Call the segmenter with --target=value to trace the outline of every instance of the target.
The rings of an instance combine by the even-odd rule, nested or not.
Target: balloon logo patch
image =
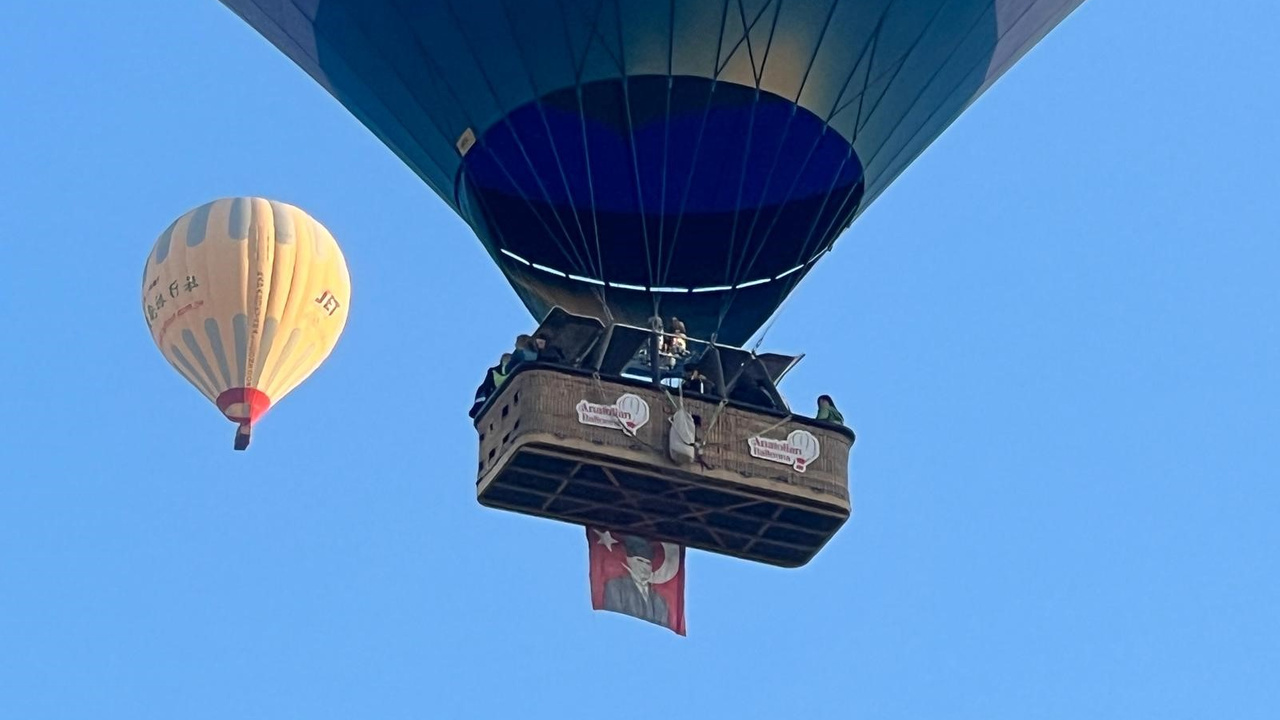
[[[808,431],[798,429],[793,431],[784,439],[771,439],[760,437],[753,437],[748,440],[751,455],[756,458],[790,466],[800,473],[804,473],[807,467],[820,456],[820,444],[817,438]]]
[[[631,393],[621,395],[614,404],[608,405],[592,403],[584,399],[577,404],[578,419],[581,424],[622,430],[625,434],[634,435],[637,430],[649,422],[650,410],[646,401]]]

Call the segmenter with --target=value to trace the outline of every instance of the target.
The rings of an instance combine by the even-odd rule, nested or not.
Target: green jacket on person
[[[843,425],[844,421],[843,416],[834,404],[828,404],[820,407],[816,416],[816,420],[835,423]]]

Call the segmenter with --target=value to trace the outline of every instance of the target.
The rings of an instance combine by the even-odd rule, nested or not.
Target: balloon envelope
[[[221,0],[340,100],[468,222],[532,314],[539,319],[553,306],[642,325],[652,315],[680,317],[694,336],[741,344],[760,327],[853,220],[977,97],[1083,0],[497,0],[306,0]]]
[[[349,307],[350,279],[343,255],[331,233],[303,211],[285,203],[260,198],[238,197],[209,202],[181,216],[160,235],[145,265],[142,292],[142,310],[156,346],[179,373],[233,421],[247,427],[312,373],[332,351],[345,325]]]

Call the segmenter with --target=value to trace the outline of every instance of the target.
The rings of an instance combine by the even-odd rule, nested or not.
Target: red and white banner
[[[588,526],[587,535],[589,544],[590,578],[593,609],[625,614],[665,627],[682,636],[686,634],[684,605],[685,569],[685,548],[676,544],[651,541],[645,538]]]

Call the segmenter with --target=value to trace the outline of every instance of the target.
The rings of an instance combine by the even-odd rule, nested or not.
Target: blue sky
[[[0,717],[9,718],[694,718],[1264,718],[1280,704],[1280,539],[1278,270],[1277,19],[1271,0],[1087,3],[965,114],[856,224],[786,305],[766,344],[808,355],[782,388],[796,406],[829,391],[860,434],[851,467],[856,515],[810,566],[789,572],[692,551],[688,564],[688,639],[590,608],[582,530],[482,508],[473,499],[475,436],[465,414],[481,372],[530,319],[463,223],[333,99],[214,0],[50,3],[18,0],[0,29],[0,294],[7,322],[0,492]],[[352,315],[343,339],[325,366],[267,417],[249,453],[231,452],[232,427],[167,365],[150,341],[135,298],[143,261],[155,238],[178,214],[218,196],[260,194],[301,205],[342,242],[353,277]]]

